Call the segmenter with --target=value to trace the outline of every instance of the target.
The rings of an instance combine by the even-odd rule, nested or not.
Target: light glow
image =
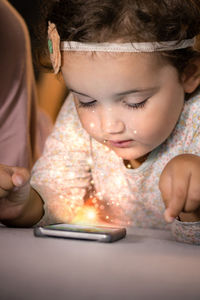
[[[98,223],[99,219],[98,216],[98,212],[95,208],[95,207],[90,206],[86,205],[82,207],[78,210],[78,211],[72,222],[74,224],[84,224],[88,225],[90,224],[94,224]]]
[[[91,220],[95,220],[96,218],[96,211],[92,208],[88,208],[86,212],[87,218]]]

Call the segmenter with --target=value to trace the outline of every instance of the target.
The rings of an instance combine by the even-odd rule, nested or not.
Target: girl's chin
[[[136,153],[127,153],[131,151],[119,150],[120,149],[115,150],[117,149],[112,149],[117,155],[118,156],[124,160],[135,160],[139,158],[141,156],[134,154]]]
[[[117,155],[118,156],[124,160],[131,161],[135,160],[143,162],[144,161],[145,161],[147,157],[150,152],[145,152],[145,153],[143,152],[139,153],[134,151],[134,152],[133,154],[133,150],[131,154],[130,151],[121,151],[113,149],[112,148]]]
[[[147,151],[140,149],[142,150],[129,147],[125,148],[116,147],[112,147],[108,144],[105,142],[100,141],[97,139],[96,139],[97,141],[106,146],[111,150],[114,151],[117,156],[124,160],[130,161],[133,160],[142,160],[144,156],[146,158],[150,151],[146,150]]]

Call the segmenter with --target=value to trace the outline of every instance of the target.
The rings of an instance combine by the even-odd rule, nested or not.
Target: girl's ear
[[[200,58],[195,58],[185,69],[181,77],[181,79],[184,89],[185,93],[191,93],[195,91],[200,84]]]

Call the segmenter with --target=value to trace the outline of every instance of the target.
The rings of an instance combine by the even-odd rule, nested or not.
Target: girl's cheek
[[[93,132],[95,133],[98,127],[98,123],[96,119],[92,114],[92,116],[89,114],[84,113],[80,113],[79,116],[81,122],[84,129],[89,133],[93,133]]]

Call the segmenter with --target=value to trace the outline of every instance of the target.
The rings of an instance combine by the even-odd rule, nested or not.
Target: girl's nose
[[[101,113],[101,127],[103,132],[110,134],[115,134],[123,132],[125,127],[124,123],[119,116],[115,113],[113,111],[110,107],[109,109],[104,109]]]

